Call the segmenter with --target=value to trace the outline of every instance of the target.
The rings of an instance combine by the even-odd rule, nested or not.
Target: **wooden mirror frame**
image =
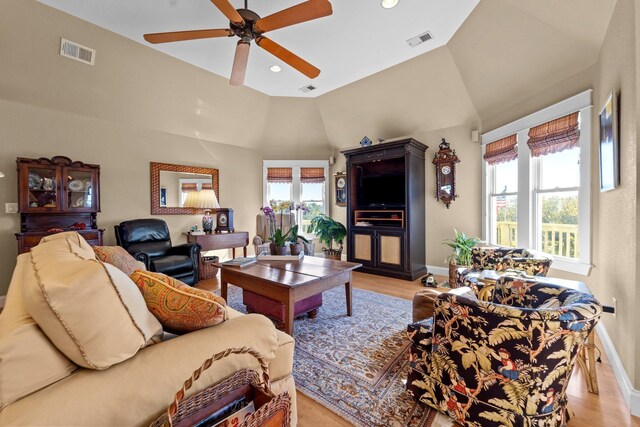
[[[160,205],[160,172],[163,171],[175,172],[192,173],[211,175],[213,188],[218,199],[220,201],[219,184],[219,173],[218,169],[170,164],[162,163],[150,162],[151,186],[151,215],[165,215],[204,214],[206,210],[212,212],[216,209],[207,209],[176,207],[165,207]]]

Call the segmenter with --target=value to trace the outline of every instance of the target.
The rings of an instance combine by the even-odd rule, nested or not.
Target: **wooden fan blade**
[[[331,3],[327,0],[310,0],[275,13],[259,20],[254,23],[254,28],[258,33],[263,33],[292,25],[327,16],[332,14],[332,8]]]
[[[243,85],[247,66],[250,46],[250,43],[241,40],[237,42],[237,47],[235,53],[230,82],[231,85],[236,86]]]
[[[211,0],[212,3],[232,22],[236,25],[241,27],[245,25],[245,21],[237,11],[231,4],[228,0]]]
[[[161,43],[180,41],[199,39],[221,37],[230,37],[235,34],[233,30],[229,29],[209,29],[207,30],[198,30],[184,31],[170,32],[146,34],[144,35],[144,39],[150,43],[156,44]]]
[[[256,40],[256,43],[262,48],[278,58],[311,79],[315,78],[320,74],[320,70],[301,58],[272,40],[260,35]]]

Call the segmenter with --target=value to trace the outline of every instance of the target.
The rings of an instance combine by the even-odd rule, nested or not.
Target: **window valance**
[[[184,193],[192,192],[194,191],[198,191],[198,184],[196,183],[182,183],[181,186],[181,191]],[[203,190],[212,190],[213,188],[211,183],[202,183],[200,189]]]
[[[301,176],[299,181],[302,183],[321,183],[325,182],[324,168],[301,168],[300,171]]]
[[[537,157],[555,153],[578,146],[580,134],[578,120],[578,112],[566,115],[530,129],[528,134],[529,138],[527,143],[531,151],[531,157]]]
[[[517,147],[516,149],[517,141],[515,134],[493,142],[486,145],[485,150],[484,160],[491,165],[510,161],[517,158]]]
[[[293,181],[292,176],[292,168],[267,168],[267,182],[274,183],[290,183]]]

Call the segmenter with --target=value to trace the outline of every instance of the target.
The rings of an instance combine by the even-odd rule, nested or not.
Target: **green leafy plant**
[[[342,249],[344,240],[347,232],[344,225],[323,214],[321,214],[311,219],[310,225],[308,231],[315,234],[320,242],[330,246],[327,248],[322,248],[330,252],[338,251],[339,253]],[[334,242],[341,247],[334,249],[333,246]]]
[[[281,229],[279,228],[276,229],[270,239],[275,245],[281,247],[285,246],[288,242],[296,243],[298,239],[302,240],[308,244],[308,240],[303,236],[298,234],[298,226],[297,224],[292,227],[285,233],[282,233]]]
[[[455,238],[453,239],[447,239],[442,242],[453,249],[453,253],[446,258],[447,263],[454,263],[460,265],[471,265],[471,254],[472,248],[481,240],[476,237],[468,237],[464,232],[460,232],[454,228]]]

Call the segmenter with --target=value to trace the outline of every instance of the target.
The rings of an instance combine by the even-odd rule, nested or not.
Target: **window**
[[[296,222],[301,225],[302,234],[307,234],[307,228],[312,218],[321,213],[328,214],[328,197],[327,193],[328,161],[279,161],[264,161],[263,205],[267,205],[272,200],[292,200],[295,204],[304,203],[310,209],[308,213],[297,212]]]
[[[552,255],[554,259],[553,268],[586,275],[590,272],[590,159],[591,91],[589,90],[538,112],[483,135],[483,141],[489,142],[483,146],[484,159],[483,166],[484,177],[483,186],[483,237],[490,243],[505,246],[533,248]]]

